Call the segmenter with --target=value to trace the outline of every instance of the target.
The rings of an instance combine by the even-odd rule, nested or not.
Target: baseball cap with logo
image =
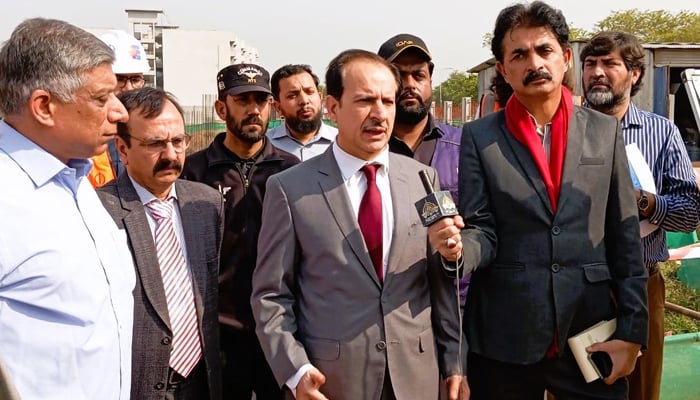
[[[263,92],[271,94],[270,85],[270,76],[267,70],[255,64],[234,64],[226,67],[219,71],[217,75],[217,83],[218,93],[220,98],[226,95],[235,95],[248,92]]]
[[[417,49],[427,57],[427,61],[431,61],[432,57],[425,43],[419,37],[409,34],[402,33],[404,34],[399,34],[391,38],[381,45],[377,54],[388,61],[391,62],[403,52],[408,49]]]

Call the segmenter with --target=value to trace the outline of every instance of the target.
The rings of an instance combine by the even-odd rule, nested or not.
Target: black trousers
[[[283,400],[283,394],[271,371],[255,333],[250,331],[235,330],[225,327],[221,327],[221,347],[224,358],[223,363],[223,400],[250,400],[254,392],[257,400]]]
[[[512,364],[489,359],[473,353],[469,353],[468,360],[468,381],[471,392],[471,400],[542,400],[545,389],[555,396],[557,400],[596,400],[600,399],[615,400],[626,400],[628,393],[628,384],[626,378],[619,379],[612,385],[605,384],[602,380],[586,383],[571,353],[566,354],[562,358],[548,359],[532,364],[524,365]]]

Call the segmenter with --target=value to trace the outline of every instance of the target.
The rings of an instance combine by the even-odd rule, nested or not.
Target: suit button
[[[559,235],[561,233],[561,229],[557,226],[555,226],[551,228],[551,231],[553,235]]]
[[[551,265],[551,271],[555,273],[559,272],[560,270],[560,265],[555,263]]]
[[[161,344],[164,345],[170,345],[171,343],[171,338],[167,337],[165,337],[161,340]]]
[[[165,387],[164,383],[160,382],[153,386],[157,390],[163,390]]]
[[[378,350],[383,351],[386,347],[386,342],[382,341],[378,342],[380,343],[377,343],[376,347]]]

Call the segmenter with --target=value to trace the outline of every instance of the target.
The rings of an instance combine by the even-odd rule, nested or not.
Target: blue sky
[[[341,51],[350,48],[360,48],[376,51],[382,42],[395,34],[405,32],[415,34],[423,38],[432,53],[436,65],[433,80],[436,85],[447,77],[452,69],[466,70],[489,58],[491,53],[481,45],[483,34],[491,31],[498,11],[514,2],[509,0],[466,1],[460,0],[427,1],[405,0],[401,1],[351,0],[344,2],[333,0],[260,1],[220,0],[145,0],[141,1],[65,0],[45,0],[13,1],[11,6],[6,5],[0,13],[0,40],[5,41],[16,25],[24,19],[37,16],[62,19],[82,27],[127,29],[125,9],[162,9],[171,24],[194,30],[224,30],[234,32],[249,45],[258,49],[260,56],[260,64],[272,72],[286,63],[309,63],[319,76],[323,77],[328,62]],[[674,13],[683,9],[698,12],[697,0],[606,0],[562,0],[548,3],[562,10],[570,24],[583,29],[591,29],[596,22],[606,17],[613,11],[635,8],[642,10],[660,9],[660,4]]]

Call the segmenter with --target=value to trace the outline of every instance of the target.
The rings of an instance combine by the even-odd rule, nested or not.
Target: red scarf
[[[523,145],[527,148],[535,162],[545,184],[553,211],[556,212],[567,141],[568,128],[573,109],[573,105],[571,93],[566,87],[562,86],[562,92],[560,104],[551,122],[551,137],[549,166],[547,166],[547,159],[540,136],[536,133],[536,127],[529,113],[515,95],[511,96],[506,105],[505,110],[506,126],[513,136]]]

